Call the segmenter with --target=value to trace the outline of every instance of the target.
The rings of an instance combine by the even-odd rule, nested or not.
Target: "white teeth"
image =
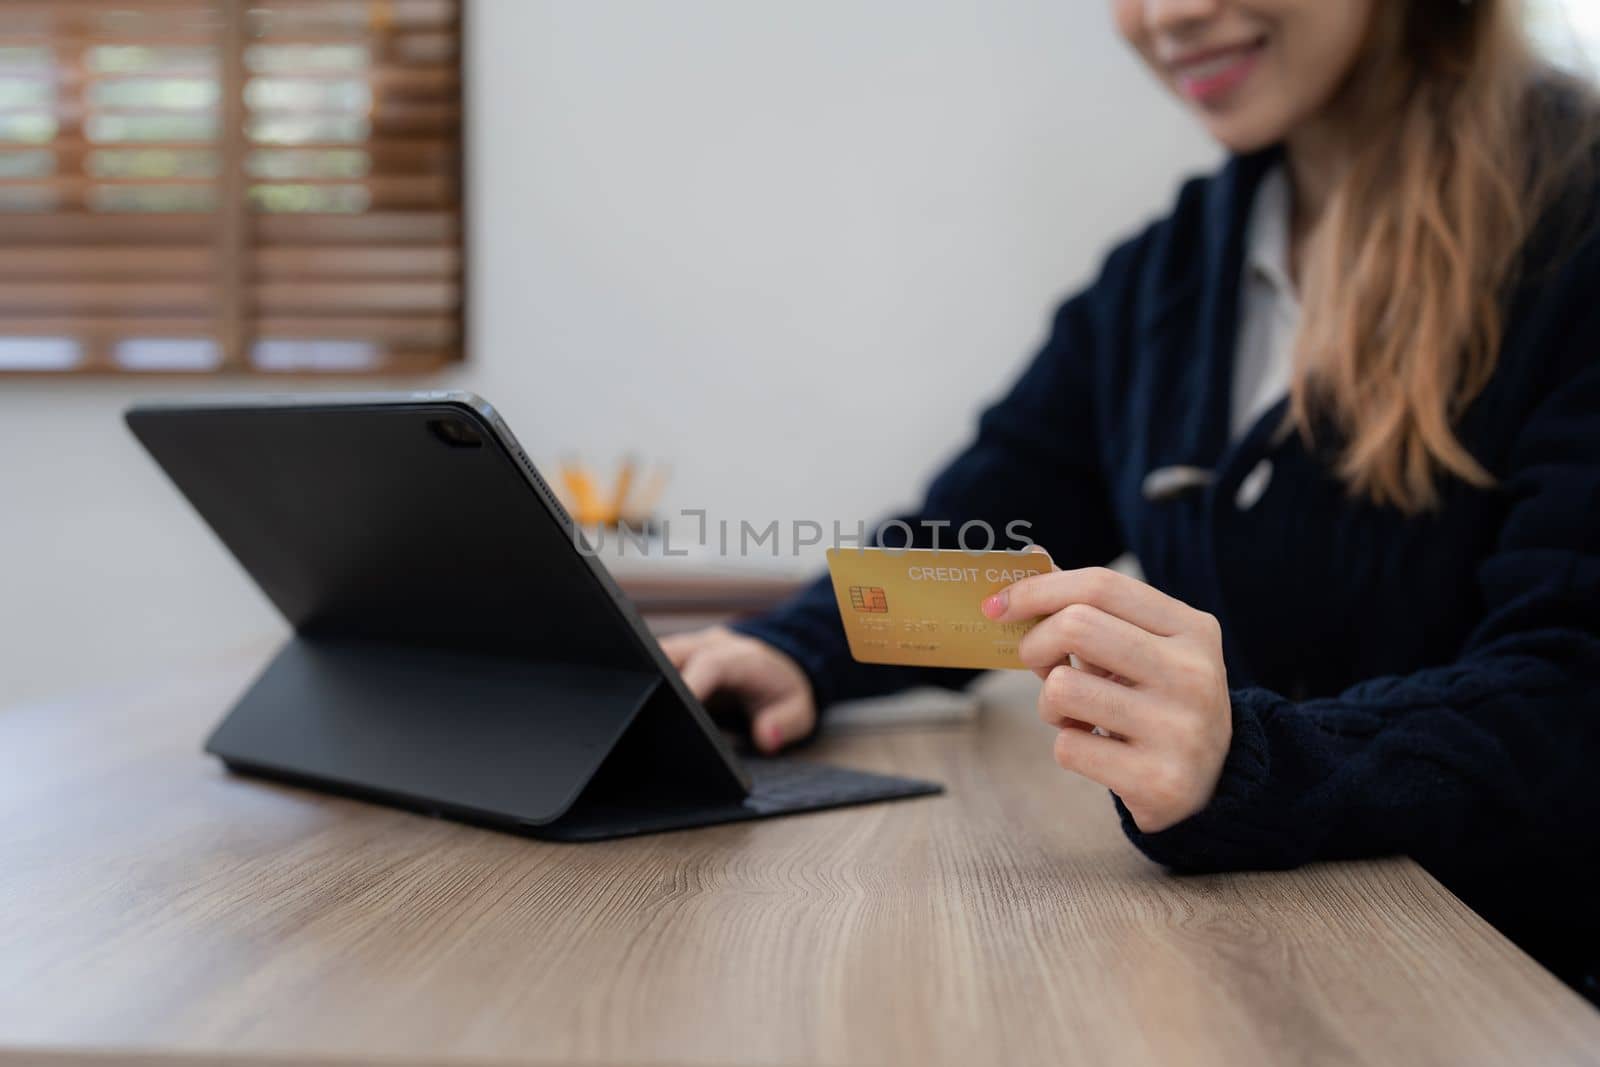
[[[1235,66],[1243,59],[1242,54],[1233,53],[1221,57],[1185,66],[1182,73],[1185,78],[1199,81],[1209,79],[1221,74]]]
[[[1207,81],[1229,72],[1243,63],[1261,47],[1261,42],[1232,48],[1209,59],[1182,64],[1176,68],[1177,75],[1186,81],[1195,82]]]

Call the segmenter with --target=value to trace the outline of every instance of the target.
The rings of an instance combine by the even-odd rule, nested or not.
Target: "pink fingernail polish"
[[[983,614],[992,619],[1001,615],[1005,612],[1008,601],[1007,593],[1003,590],[986,598],[981,607]]]

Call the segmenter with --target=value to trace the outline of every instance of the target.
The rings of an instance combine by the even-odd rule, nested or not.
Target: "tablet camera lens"
[[[482,435],[474,428],[465,422],[457,419],[440,419],[431,421],[428,425],[435,437],[447,445],[458,448],[477,448],[483,445]]]

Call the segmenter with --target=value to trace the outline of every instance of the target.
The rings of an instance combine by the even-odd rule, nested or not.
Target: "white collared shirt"
[[[1294,350],[1301,317],[1301,306],[1290,267],[1291,188],[1286,169],[1280,164],[1263,179],[1252,207],[1246,235],[1246,251],[1240,289],[1240,323],[1234,361],[1230,413],[1230,436],[1235,441],[1244,435],[1263,414],[1287,394],[1293,372]]]

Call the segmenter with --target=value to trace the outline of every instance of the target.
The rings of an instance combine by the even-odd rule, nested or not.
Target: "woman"
[[[1021,646],[1024,661],[1045,679],[1038,702],[1060,765],[1110,788],[1130,839],[1153,859],[1179,870],[1237,869],[1397,852],[1413,855],[1474,907],[1591,997],[1599,971],[1600,767],[1600,265],[1591,96],[1535,63],[1510,0],[1112,0],[1120,32],[1234,156],[1218,175],[1186,185],[1171,215],[1111,253],[1097,282],[1059,310],[1049,342],[1007,396],[983,415],[976,441],[933,482],[917,519],[1028,521],[1060,570],[1021,582],[982,605],[990,619],[1040,620]],[[826,582],[769,617],[673,640],[667,650],[697,695],[732,694],[750,711],[755,742],[769,752],[812,732],[818,709],[835,700],[951,676],[853,663]],[[1126,550],[1137,555],[1150,585],[1098,568]]]

